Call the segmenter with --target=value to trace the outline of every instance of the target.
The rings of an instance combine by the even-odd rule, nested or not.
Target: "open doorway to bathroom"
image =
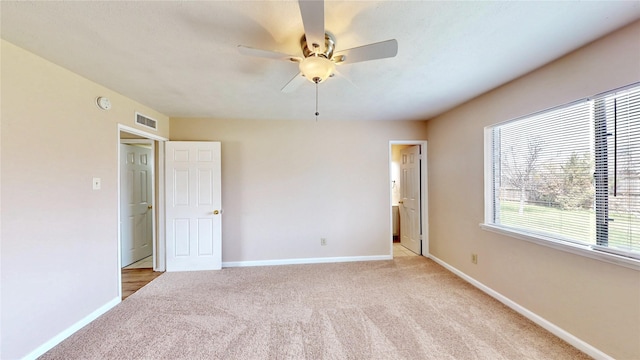
[[[427,196],[427,185],[426,141],[391,141],[390,146],[389,164],[390,168],[391,194],[392,253],[396,256],[401,255],[428,255]]]

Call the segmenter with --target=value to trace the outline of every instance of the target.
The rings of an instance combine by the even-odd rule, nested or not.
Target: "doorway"
[[[390,237],[392,255],[400,249],[402,253],[411,252],[419,255],[428,256],[429,252],[428,231],[427,180],[427,163],[426,159],[427,141],[390,141],[389,155],[390,187],[390,218],[392,233]]]
[[[122,299],[130,294],[133,285],[134,291],[147,284],[140,281],[140,272],[149,272],[148,282],[165,270],[164,250],[164,219],[162,215],[164,211],[163,181],[164,171],[164,143],[167,139],[119,124],[117,149],[118,154],[118,278],[120,295]],[[140,259],[144,268],[122,269]],[[135,237],[133,243],[127,239],[127,234]],[[134,157],[136,161],[128,161]],[[139,239],[149,239],[143,242]],[[135,282],[132,286],[132,277]]]

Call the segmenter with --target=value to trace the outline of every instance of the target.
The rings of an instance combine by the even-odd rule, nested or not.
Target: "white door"
[[[171,142],[166,142],[166,251],[166,271],[221,270],[221,146],[219,142]]]
[[[420,174],[421,170],[420,153],[420,146],[416,145],[401,150],[401,162],[400,166],[401,174],[400,184],[401,200],[399,201],[401,245],[418,254],[421,254],[421,250],[420,191]]]
[[[121,212],[121,263],[124,267],[144,258],[152,255],[153,246],[152,219],[152,208],[153,198],[152,187],[153,175],[152,171],[153,161],[152,148],[124,144],[120,144],[120,156]]]

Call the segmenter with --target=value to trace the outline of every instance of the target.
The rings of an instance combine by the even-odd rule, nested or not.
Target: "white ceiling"
[[[279,91],[297,72],[297,64],[242,56],[237,50],[238,44],[300,55],[299,40],[304,30],[296,1],[134,1],[128,2],[100,1],[10,2],[0,2],[2,38],[172,117],[209,117],[223,119],[315,119],[315,87],[309,81],[291,94]],[[326,29],[336,37],[336,51],[394,38],[399,41],[398,57],[340,66],[339,71],[344,77],[334,77],[319,85],[320,119],[345,120],[416,120],[427,119],[533,70],[612,31],[640,18],[640,1],[459,2],[449,1],[368,1],[346,2],[328,1],[325,5]]]

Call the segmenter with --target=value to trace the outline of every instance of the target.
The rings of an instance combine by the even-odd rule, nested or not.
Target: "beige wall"
[[[477,225],[483,221],[483,127],[626,85],[640,80],[640,21],[550,64],[520,79],[493,91],[428,122],[429,201],[430,251],[435,256],[604,352],[618,359],[640,359],[640,272],[485,231]],[[479,257],[477,266],[470,263],[471,253],[477,253]]]
[[[160,121],[158,135],[168,137],[169,122],[167,117],[2,40],[1,57],[1,194],[2,204],[1,223],[1,358],[11,359],[24,356],[102,306],[118,297],[117,206],[117,122],[133,127],[134,114],[137,110]],[[97,96],[108,96],[114,106],[109,112],[98,109],[94,101]],[[102,190],[92,190],[92,177],[102,178]]]
[[[389,140],[423,140],[425,126],[423,122],[363,122],[355,121],[339,122],[322,119],[318,121],[231,121],[207,119],[171,119],[171,140],[214,140],[222,142],[223,209],[223,262],[274,260],[306,258],[390,255],[390,225]],[[320,246],[320,238],[327,238],[327,246]]]

